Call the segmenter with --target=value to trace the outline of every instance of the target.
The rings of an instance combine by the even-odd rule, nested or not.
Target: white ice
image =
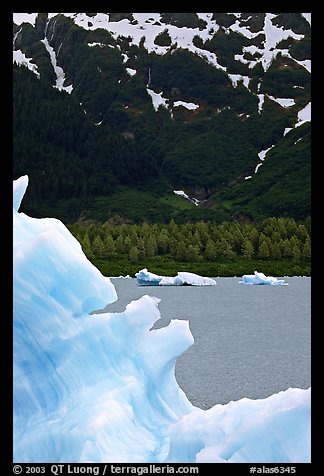
[[[143,285],[175,286],[188,285],[197,286],[201,286],[216,285],[216,281],[214,279],[206,277],[202,277],[196,274],[188,272],[178,272],[176,276],[172,277],[157,275],[148,271],[146,267],[135,274],[138,284]]]
[[[28,177],[24,176],[13,183],[13,252],[14,256],[13,311],[14,316],[13,388],[14,392],[13,439],[14,461],[28,463],[165,462],[238,462],[293,463],[310,461],[310,388],[306,390],[291,388],[262,400],[243,399],[223,405],[217,405],[206,411],[193,406],[175,380],[175,359],[194,342],[187,321],[173,319],[167,327],[152,330],[153,323],[161,317],[158,308],[159,299],[147,295],[130,303],[122,313],[89,314],[94,310],[103,308],[117,299],[116,291],[109,278],[103,276],[86,258],[79,243],[59,220],[48,218],[36,219],[18,211],[28,183]]]
[[[253,275],[243,275],[241,283],[249,285],[288,285],[283,279],[279,279],[275,277],[270,276],[266,276],[262,273],[255,271]]]

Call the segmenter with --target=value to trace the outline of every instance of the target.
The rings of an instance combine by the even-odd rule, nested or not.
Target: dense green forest
[[[157,135],[149,131],[156,120],[156,114],[153,110],[144,120],[152,123],[143,133],[144,124],[136,140],[124,138],[110,123],[103,128],[90,123],[75,97],[55,89],[25,68],[16,66],[14,70],[14,153],[13,170],[14,178],[27,174],[30,178],[29,190],[22,206],[23,211],[38,216],[55,216],[67,222],[77,221],[80,217],[91,218],[103,222],[116,214],[127,222],[160,221],[167,222],[172,218],[177,222],[207,220],[225,221],[240,216],[258,220],[269,216],[291,216],[297,219],[305,219],[310,213],[310,123],[305,124],[293,130],[279,141],[276,147],[270,151],[259,173],[246,182],[241,171],[245,169],[245,174],[251,174],[259,160],[256,153],[257,147],[267,147],[282,130],[289,125],[290,112],[284,113],[270,102],[262,115],[252,114],[248,120],[242,123],[236,113],[227,108],[219,114],[198,118],[188,124],[180,120],[171,125],[169,112],[163,110],[158,117],[163,117],[163,124]],[[199,207],[185,204],[183,198],[174,198],[172,190],[184,186],[202,201]],[[130,127],[130,138],[137,135],[136,129]],[[116,111],[111,109],[112,118]]]
[[[207,276],[231,276],[252,273],[256,270],[273,275],[311,275],[311,222],[310,217],[303,222],[298,222],[290,218],[269,218],[257,223],[226,222],[219,224],[202,221],[195,223],[176,224],[173,219],[167,224],[150,224],[146,223],[134,225],[106,223],[102,224],[85,224],[77,223],[69,226],[70,230],[80,242],[87,257],[107,276],[132,275],[146,266],[151,272],[174,275],[178,271],[188,271]]]
[[[127,36],[117,36],[102,28],[84,29],[62,13],[48,20],[46,13],[40,13],[34,26],[27,23],[13,26],[14,50],[20,50],[37,66],[38,76],[25,67],[13,64],[13,132],[14,136],[13,169],[14,179],[27,173],[30,178],[29,191],[22,205],[22,210],[37,217],[54,216],[68,222],[89,218],[104,223],[108,218],[119,217],[126,223],[159,222],[167,223],[172,217],[177,223],[212,220],[218,222],[234,219],[261,220],[269,216],[290,217],[301,220],[310,215],[310,122],[295,128],[298,113],[310,102],[311,74],[298,61],[308,61],[311,56],[309,23],[299,14],[278,14],[273,24],[290,28],[304,36],[298,41],[290,36],[276,45],[278,52],[268,68],[264,69],[261,62],[248,65],[247,61],[260,59],[260,53],[251,53],[255,48],[263,50],[265,13],[243,14],[240,21],[254,33],[261,32],[250,38],[230,28],[237,20],[234,14],[214,13],[213,17],[220,27],[206,41],[197,34],[193,39],[193,45],[202,55],[178,46],[171,38],[168,26],[204,29],[207,24],[194,13],[161,13],[161,24],[166,25],[155,38],[153,43],[168,49],[163,55],[146,49],[144,35],[137,45]],[[43,40],[45,36],[65,74],[65,86],[72,86],[71,95],[55,88],[56,76]],[[173,196],[173,190],[180,190],[200,200],[198,207],[186,205],[183,199]],[[161,93],[167,102],[155,111],[148,88],[156,94]],[[110,14],[110,21],[135,20],[130,12]],[[272,147],[257,174],[255,170],[260,163],[259,152]],[[293,103],[290,107],[282,107],[275,98],[290,98]],[[220,69],[205,59],[209,55],[216,55]],[[181,102],[192,102],[198,106],[194,111],[181,106]],[[244,75],[245,80],[238,78],[234,83],[232,75]],[[263,98],[260,111],[260,94]]]

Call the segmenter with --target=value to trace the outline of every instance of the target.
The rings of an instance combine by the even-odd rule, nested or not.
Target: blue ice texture
[[[14,381],[13,449],[15,462],[39,463],[156,462],[249,462],[285,463],[310,462],[310,407],[311,389],[290,388],[264,399],[254,400],[245,398],[203,410],[191,404],[175,379],[175,359],[192,345],[194,340],[186,320],[172,320],[167,327],[152,329],[154,322],[160,318],[158,298],[145,295],[139,300],[130,302],[122,313],[91,314],[92,310],[100,309],[118,299],[115,288],[109,278],[105,277],[86,258],[79,243],[59,220],[51,218],[34,219],[18,210],[28,184],[28,176],[21,176],[13,185],[14,289]]]

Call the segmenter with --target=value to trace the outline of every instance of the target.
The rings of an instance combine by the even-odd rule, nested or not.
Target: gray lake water
[[[153,287],[138,287],[135,279],[111,278],[118,295],[118,300],[106,308],[107,312],[122,312],[130,301],[135,300],[146,294],[160,298],[159,308],[162,317],[153,327],[164,327],[173,319],[187,319],[195,341],[192,347],[176,360],[176,377],[179,384],[193,404],[203,409],[209,408],[218,403],[224,404],[245,397],[254,399],[263,398],[291,387],[308,388],[311,384],[311,278],[301,277],[293,277],[285,279],[289,286],[260,286],[239,284],[240,278],[216,278],[217,285],[200,287],[189,286]]]

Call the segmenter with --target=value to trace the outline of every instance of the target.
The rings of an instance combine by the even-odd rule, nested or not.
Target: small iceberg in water
[[[275,277],[270,276],[266,276],[262,273],[256,272],[255,270],[254,275],[243,275],[241,283],[249,285],[289,285],[282,279],[278,279]]]
[[[196,274],[188,272],[178,272],[175,277],[161,276],[150,272],[145,268],[134,274],[137,279],[137,284],[141,286],[164,286],[179,286],[184,285],[201,286],[205,286],[216,285],[216,281],[214,279],[206,277],[202,277]]]

